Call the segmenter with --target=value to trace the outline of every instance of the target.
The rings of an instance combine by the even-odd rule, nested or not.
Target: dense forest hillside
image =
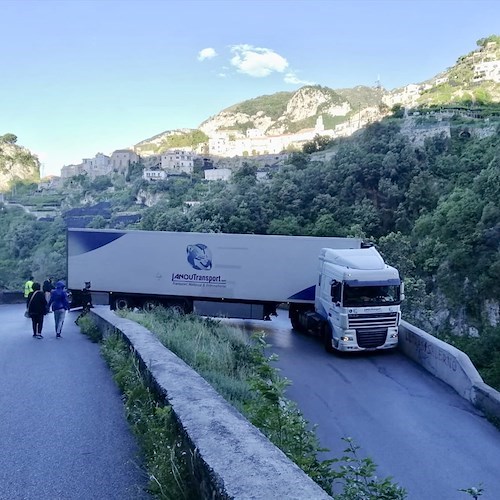
[[[105,201],[108,214],[94,212],[88,227],[127,227],[125,222],[117,222],[119,213],[134,212],[136,222],[129,227],[154,230],[333,236],[359,236],[376,244],[389,263],[399,268],[404,276],[407,298],[404,304],[405,318],[432,333],[443,336],[457,334],[470,339],[478,337],[487,340],[487,347],[480,350],[479,361],[497,372],[500,381],[500,344],[500,323],[499,308],[500,286],[500,123],[453,115],[449,122],[449,134],[437,132],[416,143],[406,130],[410,117],[393,117],[371,125],[355,137],[331,141],[318,139],[304,149],[311,152],[293,154],[284,168],[269,172],[267,179],[257,180],[257,167],[250,160],[234,173],[230,183],[204,181],[202,169],[193,174],[150,183],[141,179],[141,165],[134,165],[125,178],[121,176],[88,179],[82,176],[67,183],[60,194],[67,204],[77,205],[80,199],[90,207]],[[0,288],[20,288],[24,280],[32,271],[39,280],[48,274],[64,277],[65,213],[51,222],[40,221],[20,210],[0,205]],[[420,121],[435,122],[435,116],[417,116]],[[38,186],[26,184],[21,186],[28,194]],[[497,352],[499,369],[491,367]],[[479,130],[479,122],[488,126]]]
[[[476,134],[478,120],[456,117],[451,120],[450,133],[430,136],[418,144],[406,133],[407,118],[391,118],[372,125],[356,138],[319,142],[330,158],[320,160],[318,154],[297,153],[291,156],[284,168],[269,173],[267,180],[258,181],[251,159],[235,172],[230,183],[206,183],[201,169],[192,176],[174,178],[150,184],[140,178],[140,165],[134,167],[125,180],[122,176],[91,179],[74,177],[65,187],[61,197],[65,200],[67,214],[76,215],[70,209],[82,201],[88,206],[107,201],[106,210],[89,212],[85,223],[97,227],[123,227],[127,219],[119,219],[119,214],[134,214],[135,227],[154,230],[205,231],[270,234],[360,236],[377,243],[390,262],[401,269],[407,282],[406,312],[424,327],[469,334],[498,323],[498,298],[500,294],[500,151],[498,125],[488,120],[488,133]],[[42,272],[44,264],[35,258],[39,245],[50,243],[50,252],[54,252],[53,225],[34,220],[24,213],[15,215],[9,210],[9,218],[3,217],[0,226],[0,255],[4,267],[0,272],[0,285],[6,288],[18,286],[29,269]],[[431,125],[436,118],[430,116],[428,120]]]

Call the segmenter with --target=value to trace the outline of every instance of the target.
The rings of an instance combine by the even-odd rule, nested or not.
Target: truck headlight
[[[341,341],[346,342],[350,342],[354,341],[354,337],[346,335],[340,338]]]

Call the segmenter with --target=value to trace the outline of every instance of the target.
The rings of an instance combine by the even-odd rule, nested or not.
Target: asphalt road
[[[271,322],[229,321],[249,331],[265,329],[272,351],[280,355],[276,365],[292,383],[288,393],[310,423],[317,426],[317,434],[322,445],[331,451],[324,457],[341,456],[344,445],[342,438],[350,436],[361,447],[360,455],[371,457],[378,466],[378,477],[392,476],[397,483],[407,489],[409,500],[459,500],[471,497],[458,489],[481,485],[485,490],[480,499],[491,500],[500,498],[500,432],[482,414],[450,388],[399,353],[359,355],[341,357],[325,353],[318,339],[293,332],[285,311]],[[96,345],[90,342],[73,323],[77,313],[71,313],[65,322],[62,340],[55,339],[52,316],[47,317],[43,340],[32,339],[30,320],[23,318],[24,305],[0,305],[0,500],[24,500],[137,499],[148,498],[143,489],[147,480],[141,468],[137,447],[125,420],[120,395]]]
[[[370,456],[378,466],[377,473],[379,478],[390,476],[401,486],[406,488],[409,500],[458,500],[472,497],[458,489],[481,486],[485,489],[481,500],[500,499],[500,431],[487,421],[482,414],[447,385],[398,352],[363,355],[339,356],[326,353],[319,339],[293,332],[285,310],[270,322],[226,320],[250,330],[264,329],[272,351],[280,356],[276,365],[292,383],[288,391],[289,398],[296,402],[307,420],[316,427],[321,445],[331,450],[325,457],[340,457],[345,446],[342,437],[351,437],[360,448],[360,456]]]
[[[73,322],[79,312],[73,312],[66,316],[62,339],[55,339],[53,314],[47,315],[42,340],[32,339],[31,320],[23,317],[24,304],[0,305],[0,500],[83,500],[93,499],[112,500],[143,499],[150,498],[144,491],[147,481],[136,444],[126,421],[120,394],[105,363],[99,354],[99,347],[88,340]]]

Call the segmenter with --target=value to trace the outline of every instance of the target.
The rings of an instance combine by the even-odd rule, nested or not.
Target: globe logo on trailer
[[[203,244],[199,243],[194,245],[188,245],[186,250],[187,252],[187,259],[189,263],[194,269],[201,270],[210,270],[212,267],[212,256],[210,251],[208,247]]]

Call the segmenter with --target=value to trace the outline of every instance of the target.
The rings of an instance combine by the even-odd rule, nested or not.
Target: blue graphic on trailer
[[[313,285],[296,293],[288,298],[288,300],[301,300],[314,301],[315,297],[315,285]]]
[[[194,245],[188,245],[186,250],[187,252],[187,259],[189,263],[194,269],[201,270],[210,270],[212,267],[212,257],[210,249],[204,244],[199,243]]]
[[[92,231],[77,232],[71,231],[68,234],[68,256],[74,256],[93,251],[115,241],[125,235],[125,233],[119,231],[107,233],[108,232]]]

